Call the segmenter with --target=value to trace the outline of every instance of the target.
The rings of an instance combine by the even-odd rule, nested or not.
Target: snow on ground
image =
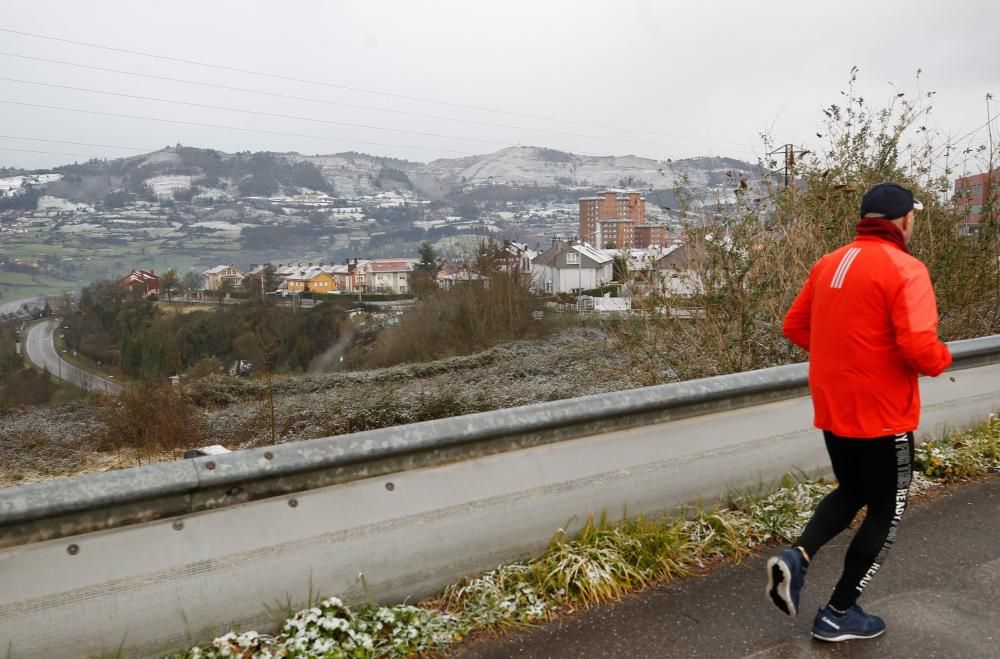
[[[0,195],[5,195],[12,191],[20,189],[24,183],[32,185],[39,185],[60,180],[63,176],[60,174],[37,174],[35,175],[24,175],[0,178]]]
[[[102,225],[91,223],[78,223],[74,224],[63,224],[57,228],[58,231],[64,233],[88,233],[105,232],[107,228]]]
[[[413,224],[414,227],[423,229],[427,230],[435,228],[435,227],[444,226],[449,223],[445,220],[427,220],[425,221],[414,221]]]
[[[157,197],[166,198],[170,198],[176,190],[185,190],[191,188],[191,182],[196,177],[185,175],[164,175],[147,179],[146,185],[149,186]]]
[[[210,229],[221,232],[240,233],[243,227],[255,226],[251,224],[241,223],[239,224],[222,221],[205,221],[191,224],[190,226]]]
[[[65,211],[90,212],[94,212],[94,208],[84,203],[73,202],[59,197],[44,195],[39,198],[37,205],[37,210],[52,210]]]
[[[233,198],[231,194],[220,188],[205,188],[201,188],[201,192],[192,199],[196,201],[212,199],[219,200],[227,200]]]
[[[181,160],[180,156],[176,152],[168,150],[162,150],[149,154],[145,159],[144,164],[180,163]]]

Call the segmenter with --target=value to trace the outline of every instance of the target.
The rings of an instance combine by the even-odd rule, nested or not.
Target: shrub
[[[912,247],[914,254],[926,263],[935,285],[940,314],[940,334],[945,341],[1000,332],[1000,276],[996,255],[1000,240],[996,212],[984,213],[981,230],[973,236],[965,235],[966,207],[949,196],[951,174],[942,145],[934,145],[923,126],[929,110],[917,102],[896,99],[887,108],[873,109],[849,89],[845,106],[831,105],[826,110],[829,145],[823,152],[799,157],[787,185],[765,177],[756,189],[732,174],[733,194],[698,200],[686,190],[683,178],[676,183],[688,261],[677,273],[691,297],[671,296],[649,300],[644,314],[632,322],[611,324],[612,331],[638,371],[658,371],[686,379],[749,370],[802,360],[805,355],[781,336],[782,319],[817,258],[853,239],[859,201],[867,188],[881,181],[897,181],[912,189],[925,206],[918,216]],[[661,346],[655,353],[643,348],[643,344],[655,341]],[[780,163],[762,162],[763,168],[776,169]]]
[[[501,247],[490,241],[480,245],[480,257],[475,264],[466,264],[467,270],[483,278],[459,283],[449,290],[439,290],[428,293],[400,318],[399,324],[380,333],[363,361],[366,367],[382,367],[407,362],[419,362],[472,353],[488,348],[502,341],[520,339],[545,330],[545,326],[532,319],[532,312],[541,309],[541,300],[529,292],[527,278],[516,268],[504,268],[504,253]]]
[[[175,459],[178,449],[200,445],[202,441],[199,418],[182,396],[179,388],[162,381],[144,381],[128,385],[117,398],[98,394],[95,399],[97,419],[101,428],[96,439],[101,450],[134,450],[140,465],[144,457],[148,461],[152,461],[163,453],[170,453]]]

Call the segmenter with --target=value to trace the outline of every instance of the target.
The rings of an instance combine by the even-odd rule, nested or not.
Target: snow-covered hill
[[[660,161],[631,155],[598,157],[573,154],[540,147],[521,146],[506,148],[491,154],[453,159],[440,159],[425,164],[350,153],[327,156],[289,156],[316,164],[340,195],[350,196],[392,189],[411,189],[426,197],[441,198],[452,192],[484,185],[559,187],[567,188],[634,187],[641,189],[670,189],[682,181],[694,189],[729,187],[742,176],[757,177],[758,167],[742,161],[721,157]],[[386,172],[402,172],[406,180],[387,178]]]
[[[393,191],[408,191],[428,199],[444,199],[453,194],[493,186],[517,189],[504,197],[532,201],[533,188],[560,189],[573,192],[626,186],[643,190],[672,190],[677,183],[693,192],[730,191],[743,177],[752,182],[759,178],[759,168],[743,161],[720,157],[660,161],[631,155],[617,156],[586,156],[535,146],[508,147],[494,153],[425,163],[353,153],[309,156],[297,153],[229,153],[179,146],[121,160],[86,163],[58,169],[75,177],[57,183],[62,187],[46,192],[76,202],[95,203],[107,194],[126,187],[133,193],[145,193],[155,200],[175,198],[187,201],[193,196],[230,200],[242,196],[273,196],[311,188],[347,198]],[[20,185],[22,177],[0,181],[0,191]],[[44,175],[33,183],[45,185]]]
[[[573,187],[606,187],[625,186],[643,189],[658,189],[671,188],[684,177],[693,187],[714,187],[726,183],[727,172],[742,174],[755,171],[756,167],[748,163],[728,158],[696,158],[674,161],[659,161],[632,155],[620,156],[584,156],[537,147],[522,146],[506,148],[489,155],[457,159],[436,160],[424,166],[422,171],[455,187],[465,184],[489,181],[498,184]]]

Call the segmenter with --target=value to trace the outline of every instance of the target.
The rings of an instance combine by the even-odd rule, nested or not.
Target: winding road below
[[[61,358],[55,348],[53,334],[58,325],[58,320],[48,320],[31,326],[25,339],[26,358],[38,367],[47,369],[52,375],[88,391],[100,391],[116,395],[122,392],[122,386],[112,380],[83,370]]]

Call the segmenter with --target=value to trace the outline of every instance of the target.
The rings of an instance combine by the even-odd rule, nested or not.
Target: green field
[[[160,274],[173,267],[181,276],[189,270],[202,271],[204,259],[189,249],[181,250],[166,249],[156,244],[132,244],[92,247],[44,244],[35,240],[10,240],[5,237],[0,249],[2,256],[30,260],[57,257],[58,261],[53,270],[35,274],[0,271],[0,303],[40,295],[56,295],[79,289],[95,280],[116,279],[124,276],[133,269],[152,270]],[[223,254],[219,256],[220,263],[227,256]],[[220,250],[216,249],[210,251],[217,254]]]
[[[41,295],[56,295],[73,290],[78,287],[72,282],[45,275],[32,275],[25,273],[0,272],[0,303]]]
[[[63,256],[70,255],[78,250],[71,247],[67,247],[62,245],[33,242],[29,240],[21,241],[5,237],[2,248],[3,254],[16,257],[27,258],[34,258],[49,255]]]

